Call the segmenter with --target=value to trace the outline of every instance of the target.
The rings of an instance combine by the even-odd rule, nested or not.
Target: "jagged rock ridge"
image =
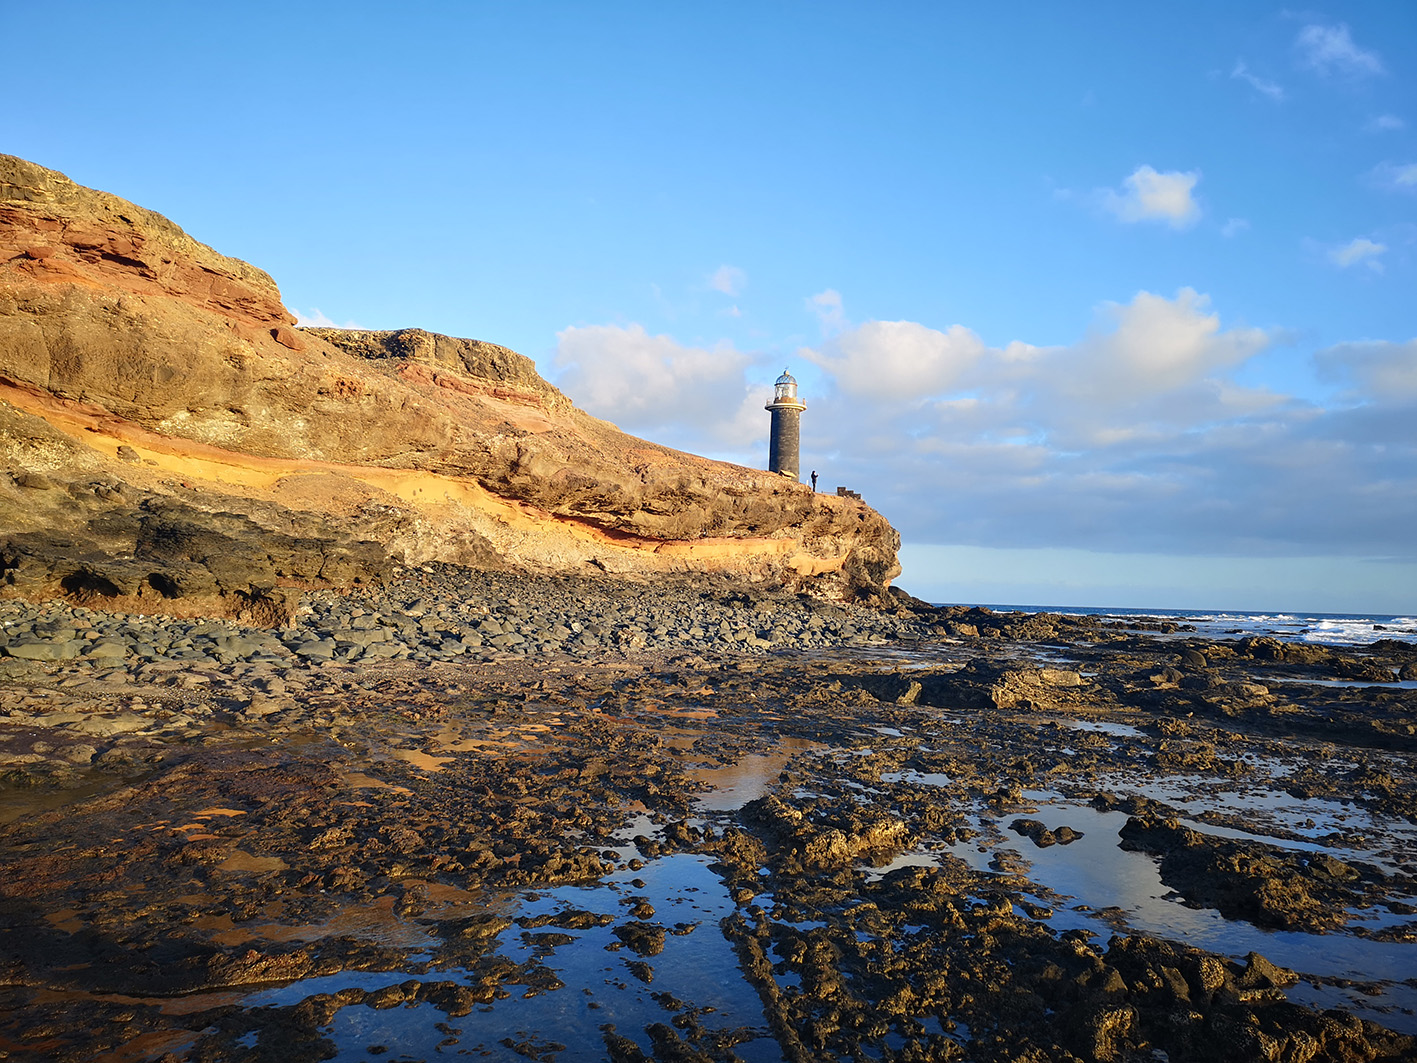
[[[700,458],[632,437],[582,411],[537,374],[532,361],[501,346],[424,332],[299,329],[267,273],[202,245],[162,216],[18,158],[0,155],[0,474],[0,554],[0,594],[65,596],[95,604],[169,612],[223,612],[270,620],[289,608],[292,588],[378,579],[391,563],[430,561],[554,573],[600,571],[640,579],[715,572],[734,580],[780,584],[835,598],[879,594],[897,572],[898,535],[880,515],[856,500],[823,495],[765,472]]]

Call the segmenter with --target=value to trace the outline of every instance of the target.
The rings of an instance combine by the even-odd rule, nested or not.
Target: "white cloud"
[[[1121,220],[1127,222],[1154,220],[1164,221],[1176,229],[1183,229],[1195,223],[1201,212],[1191,193],[1200,178],[1200,172],[1159,172],[1149,165],[1141,165],[1123,181],[1123,191],[1103,190],[1102,205]]]
[[[1208,297],[1186,287],[1172,300],[1142,290],[1129,304],[1104,307],[1104,316],[1114,327],[1089,336],[1052,365],[1050,385],[1056,392],[1089,398],[1095,404],[1133,406],[1141,400],[1173,393],[1223,370],[1234,368],[1268,345],[1269,337],[1260,329],[1221,330],[1219,317],[1211,311]]]
[[[1401,117],[1391,114],[1383,114],[1375,117],[1369,121],[1365,127],[1369,132],[1381,132],[1400,131],[1406,127],[1406,123]]]
[[[650,335],[640,324],[572,327],[559,332],[554,364],[559,371],[557,383],[580,407],[597,416],[612,420],[627,430],[643,433],[666,426],[710,431],[722,422],[724,410],[737,408],[745,389],[744,374],[752,359],[725,340],[710,348],[685,346],[666,335]]]
[[[1344,245],[1330,249],[1329,254],[1330,260],[1341,268],[1346,268],[1362,263],[1379,272],[1384,268],[1379,258],[1387,250],[1387,246],[1364,237],[1358,237]]]
[[[819,350],[804,349],[801,353],[833,375],[844,394],[907,403],[937,395],[950,387],[986,351],[983,342],[971,331],[956,324],[943,332],[909,321],[869,321],[840,335]]]
[[[1352,41],[1348,25],[1325,26],[1311,23],[1299,31],[1295,44],[1301,66],[1325,76],[1335,75],[1361,77],[1382,74],[1386,70],[1376,52],[1360,48]]]
[[[1237,408],[1265,406],[1272,398],[1219,379],[1272,343],[1264,329],[1223,328],[1207,297],[1187,287],[1170,298],[1143,291],[1126,304],[1108,304],[1101,309],[1099,326],[1075,344],[1063,347],[1040,347],[1016,341],[1000,348],[987,346],[975,332],[959,324],[941,330],[911,321],[869,321],[800,354],[832,376],[840,397],[858,409],[927,409],[998,420],[978,429],[994,437],[1015,439],[1052,433],[1083,434],[1095,441],[1129,437],[1141,423],[1174,421],[1195,415],[1202,407],[1231,416]]]
[[[1417,193],[1417,163],[1396,164],[1385,162],[1374,168],[1370,176],[1380,187],[1390,190]]]
[[[836,290],[829,288],[805,299],[807,308],[816,315],[825,335],[842,331],[846,326],[842,297]]]
[[[1245,82],[1258,92],[1276,102],[1282,102],[1285,98],[1284,89],[1278,83],[1263,79],[1251,72],[1243,61],[1238,61],[1229,76],[1233,79],[1238,79]]]
[[[1221,236],[1227,239],[1232,238],[1249,229],[1251,225],[1247,219],[1239,218],[1229,218],[1221,228]]]
[[[291,308],[297,318],[297,327],[318,327],[352,329],[361,329],[360,325],[351,320],[338,324],[317,308],[312,308],[307,311]]]
[[[710,288],[730,297],[736,297],[741,294],[747,284],[747,274],[742,268],[724,264],[708,277],[707,282]]]

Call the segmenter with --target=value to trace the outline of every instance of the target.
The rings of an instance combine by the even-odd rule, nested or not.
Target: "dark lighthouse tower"
[[[773,400],[764,406],[772,415],[770,438],[769,471],[782,475],[796,481],[800,481],[799,459],[800,441],[800,415],[806,408],[806,404],[798,398],[796,380],[785,369],[783,374],[776,380]]]

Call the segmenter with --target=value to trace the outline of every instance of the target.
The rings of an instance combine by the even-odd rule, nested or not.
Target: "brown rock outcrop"
[[[391,560],[447,562],[548,572],[601,571],[645,578],[678,572],[719,572],[739,580],[783,584],[838,598],[880,593],[897,573],[898,535],[881,516],[857,500],[823,495],[763,471],[703,459],[632,437],[585,413],[537,374],[532,361],[503,347],[410,329],[380,332],[298,328],[267,273],[206,247],[159,215],[20,159],[0,155],[0,473],[0,565],[10,593],[55,594],[81,585],[90,599],[137,600],[171,611],[184,581],[221,599],[264,594],[271,588],[376,578]],[[205,577],[202,559],[161,557],[151,530],[177,505],[189,539],[211,514],[223,514],[219,536],[242,521],[282,547]]]

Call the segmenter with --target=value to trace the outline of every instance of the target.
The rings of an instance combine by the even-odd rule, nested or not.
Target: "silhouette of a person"
[[[814,469],[810,475],[812,490],[815,492],[817,488],[818,474]]]

